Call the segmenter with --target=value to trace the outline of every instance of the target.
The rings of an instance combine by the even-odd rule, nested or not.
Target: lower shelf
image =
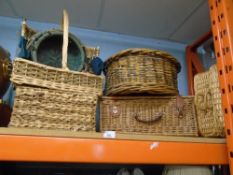
[[[75,133],[60,131],[48,131],[40,130],[22,129],[0,128],[0,161],[15,161],[46,162],[66,162],[89,163],[105,163],[144,164],[211,164],[228,164],[225,139],[221,139],[180,137],[153,136],[143,135],[135,135],[117,134],[115,139],[103,138],[103,133],[93,133],[87,132]]]

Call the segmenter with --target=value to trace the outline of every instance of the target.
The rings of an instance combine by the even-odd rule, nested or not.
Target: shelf
[[[59,131],[33,130],[27,129],[20,129],[0,128],[0,161],[19,161],[42,162],[66,162],[89,163],[108,163],[141,164],[228,164],[225,139],[218,139],[187,137],[173,137],[159,136],[137,135],[117,134],[117,138],[113,139],[103,138],[103,133],[88,133],[86,132],[78,133]]]

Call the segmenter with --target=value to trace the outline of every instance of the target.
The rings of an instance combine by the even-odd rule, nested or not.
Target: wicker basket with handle
[[[194,105],[194,98],[190,96],[188,97],[183,97],[183,105],[179,105],[179,99],[175,96],[150,96],[144,97],[140,96],[136,97],[135,96],[127,97],[108,97],[106,96],[101,98],[100,103],[101,108],[100,109],[100,127],[101,131],[107,131],[111,130],[123,133],[144,133],[156,135],[162,135],[185,136],[197,136],[198,134],[197,124]]]
[[[89,73],[85,73],[73,71],[68,70],[67,62],[68,36],[68,14],[64,11],[63,26],[62,24],[64,34],[63,36],[62,59],[62,69],[49,66],[19,58],[15,58],[13,65],[13,71],[11,79],[15,84],[20,85],[26,85],[35,86],[53,89],[78,92],[91,93],[101,95],[102,93],[102,78]]]
[[[197,117],[198,121],[199,131],[202,136],[211,137],[224,137],[224,121],[221,103],[221,95],[218,78],[218,73],[216,65],[214,65],[210,67],[209,71],[203,72],[205,73],[197,74],[194,78],[195,102],[195,104],[197,113]]]
[[[19,58],[14,61],[14,66],[11,80],[13,81],[16,86],[16,94],[12,117],[10,123],[10,127],[46,128],[47,129],[58,129],[78,131],[80,130],[91,131],[95,131],[95,115],[97,99],[102,93],[102,77],[93,75],[93,74],[70,71],[67,67],[68,28],[68,14],[64,10],[63,27],[64,36],[63,34],[62,65],[63,69],[48,66],[22,59]]]
[[[181,67],[178,61],[172,56],[167,53],[161,51],[149,49],[141,49],[135,48],[131,49],[125,50],[109,58],[105,63],[106,85],[106,89],[107,95],[116,95],[139,94],[147,93],[150,94],[177,94],[177,73],[180,71]]]

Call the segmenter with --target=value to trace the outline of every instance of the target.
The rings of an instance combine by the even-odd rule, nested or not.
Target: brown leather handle
[[[183,114],[184,106],[184,99],[182,98],[183,97],[178,94],[176,97],[176,113],[177,117],[182,118],[184,117],[184,112]]]
[[[140,117],[138,113],[136,113],[134,117],[138,122],[140,122],[148,124],[159,121],[163,115],[163,113],[157,113],[154,115],[149,119],[147,119]]]

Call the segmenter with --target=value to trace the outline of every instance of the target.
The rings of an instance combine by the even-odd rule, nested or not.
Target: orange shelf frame
[[[226,152],[226,144],[222,143],[197,143],[183,142],[161,141],[149,141],[110,139],[95,139],[71,138],[36,136],[26,136],[4,135],[0,135],[0,161],[7,161],[54,162],[68,162],[91,163],[101,163],[148,164],[228,164]]]
[[[218,70],[219,72],[219,79],[222,95],[222,105],[224,113],[225,129],[227,141],[228,156],[231,175],[233,175],[233,20],[232,22],[233,14],[233,0],[209,0],[209,4],[211,21],[212,27],[214,44]]]
[[[212,37],[212,31],[209,31],[199,38],[192,44],[187,46],[186,49],[186,60],[187,66],[188,84],[188,94],[190,95],[194,95],[194,78],[195,74],[199,73],[204,72],[204,67],[203,67],[198,55],[197,50],[199,46],[200,46],[206,41],[210,38]]]

